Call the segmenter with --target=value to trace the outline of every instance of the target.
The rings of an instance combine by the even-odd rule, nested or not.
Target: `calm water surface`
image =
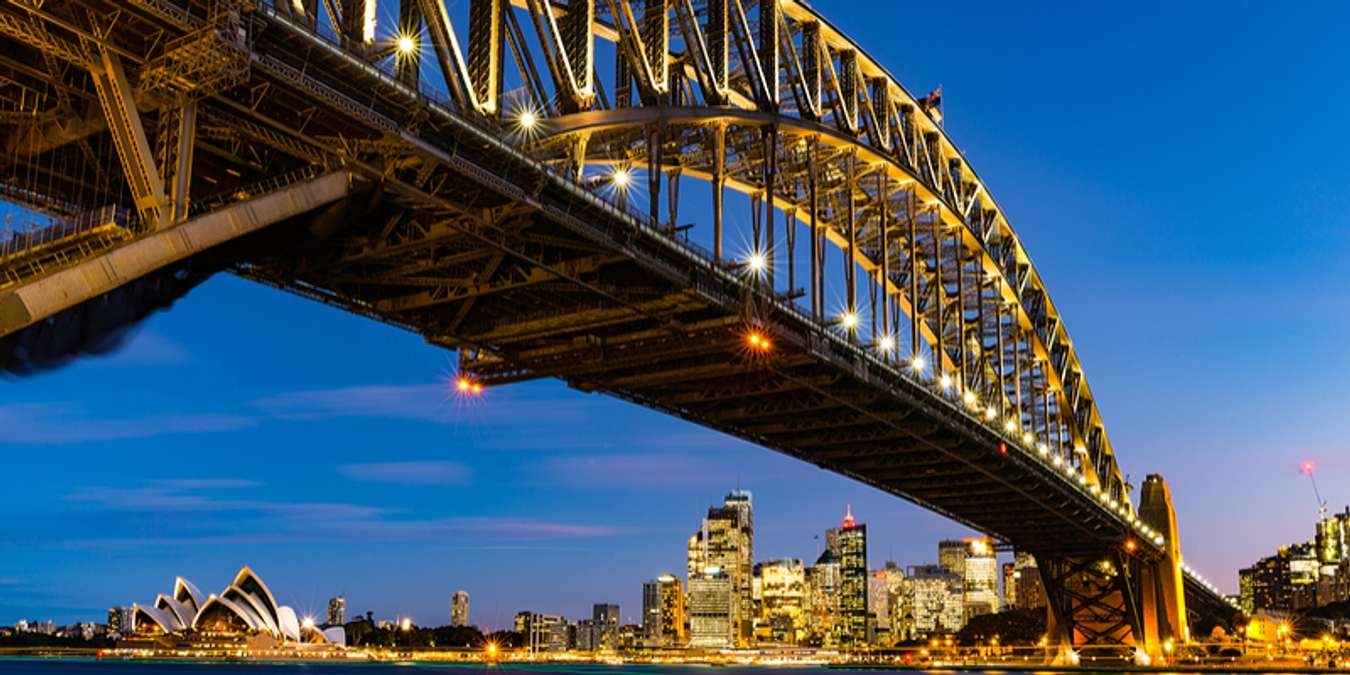
[[[430,675],[429,671],[445,671],[445,675],[765,675],[766,671],[772,675],[862,675],[887,673],[919,673],[923,671],[862,671],[834,670],[817,667],[772,667],[696,666],[569,664],[565,665],[515,664],[487,668],[476,664],[403,664],[385,663],[363,664],[333,663],[290,663],[160,662],[77,659],[44,659],[0,658],[0,674],[31,673],[35,675],[205,675],[405,675],[409,674]],[[944,671],[958,675],[957,671]]]
[[[444,675],[820,675],[880,675],[884,673],[919,675],[1013,675],[1019,671],[1002,670],[940,671],[905,670],[853,670],[816,667],[789,667],[767,666],[755,667],[680,665],[528,664],[513,664],[487,668],[479,664],[383,663],[359,664],[322,662],[270,663],[125,661],[82,659],[41,659],[0,657],[0,673],[46,675],[432,675],[432,671],[444,671]],[[1223,671],[1209,671],[1215,675],[1225,675]],[[1243,675],[1251,675],[1252,671],[1244,671]]]

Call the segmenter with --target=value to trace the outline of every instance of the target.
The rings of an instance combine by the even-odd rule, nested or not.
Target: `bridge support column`
[[[101,65],[91,69],[96,91],[136,207],[145,223],[153,228],[163,227],[168,214],[165,190],[128,81],[120,57],[108,49],[100,46]]]
[[[1112,552],[1099,555],[1056,557],[1036,556],[1046,596],[1048,639],[1057,652],[1056,664],[1073,665],[1081,657],[1125,661],[1134,659],[1140,636],[1141,616],[1137,599],[1139,572],[1137,560],[1123,553]]]
[[[1160,475],[1150,473],[1143,483],[1138,517],[1147,525],[1164,537],[1164,557],[1142,567],[1141,602],[1144,618],[1145,641],[1149,655],[1153,657],[1163,656],[1163,645],[1169,642],[1176,643],[1188,642],[1190,638],[1185,604],[1184,579],[1181,568],[1182,561],[1175,514],[1168,486]]]

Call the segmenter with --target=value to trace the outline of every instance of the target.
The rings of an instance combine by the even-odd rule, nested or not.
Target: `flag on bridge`
[[[940,109],[942,104],[942,87],[941,85],[926,95],[922,100],[921,105],[927,110]]]

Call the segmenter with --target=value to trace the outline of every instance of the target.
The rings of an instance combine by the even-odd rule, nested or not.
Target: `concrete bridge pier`
[[[1149,474],[1143,483],[1139,511],[1139,518],[1164,537],[1163,557],[1153,563],[1141,565],[1141,605],[1146,652],[1153,658],[1165,657],[1170,646],[1188,642],[1190,637],[1185,604],[1184,581],[1177,522],[1169,487],[1159,474]]]

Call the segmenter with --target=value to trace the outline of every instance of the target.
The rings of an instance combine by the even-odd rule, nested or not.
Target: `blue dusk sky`
[[[631,405],[544,381],[491,390],[470,404],[447,392],[455,356],[413,335],[222,274],[144,324],[121,352],[33,377],[0,382],[0,495],[0,623],[49,617],[61,622],[99,618],[108,606],[151,601],[181,574],[216,592],[242,564],[256,569],[283,602],[316,614],[332,594],[345,593],[352,611],[443,625],[454,589],[469,590],[474,623],[502,627],[522,608],[584,616],[593,602],[618,602],[625,619],[638,617],[642,581],[684,567],[684,545],[707,506],[738,485],[754,492],[757,558],[816,556],[816,535],[839,521],[847,502],[870,529],[870,561],[933,562],[938,538],[968,534],[963,528],[902,501],[772,452]],[[1348,3],[916,3],[822,0],[814,4],[918,94],[943,85],[947,128],[993,191],[1039,266],[1075,340],[1123,468],[1137,485],[1146,473],[1161,472],[1173,486],[1186,560],[1230,592],[1238,569],[1282,544],[1311,537],[1317,507],[1299,461],[1316,460],[1321,490],[1335,510],[1349,502],[1350,302],[1343,291],[1350,254],[1350,88],[1344,75]]]

